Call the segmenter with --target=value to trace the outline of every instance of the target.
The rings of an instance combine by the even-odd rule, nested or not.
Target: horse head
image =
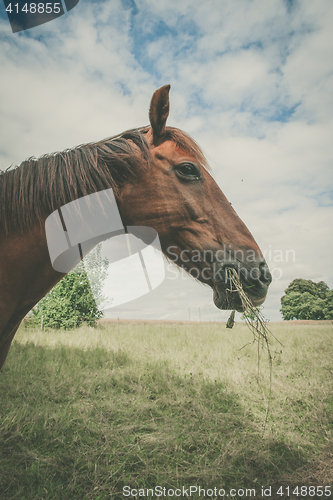
[[[169,110],[169,95],[170,85],[161,88],[155,92],[152,98],[149,111],[150,127],[143,130],[150,152],[149,167],[139,177],[123,186],[119,195],[118,201],[124,225],[139,225],[152,227],[158,232],[163,252],[171,260],[201,282],[209,285],[214,290],[214,304],[221,309],[235,309],[242,312],[242,304],[239,296],[231,287],[228,270],[236,269],[244,290],[255,307],[264,302],[272,278],[267,265],[255,240],[245,225],[238,216],[210,174],[205,158],[198,145],[187,135],[178,129],[166,126]]]

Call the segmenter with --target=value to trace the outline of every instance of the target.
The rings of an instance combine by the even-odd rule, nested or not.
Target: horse
[[[204,155],[197,143],[183,131],[166,125],[169,112],[169,97],[170,85],[165,85],[153,93],[149,109],[149,125],[127,131],[111,138],[78,146],[61,152],[28,159],[19,166],[2,172],[0,178],[0,368],[3,366],[13,338],[23,318],[48,291],[65,275],[52,267],[46,241],[45,221],[50,214],[71,201],[112,188],[123,226],[145,226],[158,232],[163,254],[198,280],[212,288],[214,304],[220,309],[244,310],[239,295],[231,287],[228,270],[236,269],[244,290],[255,307],[263,303],[272,279],[268,267],[256,242],[214,180]]]

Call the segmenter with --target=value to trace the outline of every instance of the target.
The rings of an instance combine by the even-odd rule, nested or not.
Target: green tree
[[[293,280],[285,291],[285,295],[281,299],[281,312],[284,320],[303,319],[307,320],[310,319],[314,320],[329,319],[333,319],[333,294],[325,282],[321,281],[317,283],[310,280],[300,279]]]
[[[95,325],[97,320],[103,316],[103,312],[96,306],[102,302],[104,298],[102,294],[103,282],[107,275],[108,260],[101,258],[101,247],[99,244],[91,253],[86,256],[83,263],[79,263],[74,270],[69,273],[36,305],[32,311],[36,323],[40,325],[42,322],[44,327],[55,328],[73,329],[79,326],[84,322],[92,326]],[[91,280],[89,282],[87,271]]]
[[[325,308],[324,306],[324,311],[325,319],[333,319],[333,289],[327,292],[326,301]]]

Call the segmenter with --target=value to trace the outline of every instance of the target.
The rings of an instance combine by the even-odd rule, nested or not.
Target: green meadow
[[[271,383],[267,350],[255,343],[246,325],[237,323],[231,331],[222,323],[149,323],[101,322],[96,328],[86,327],[71,331],[47,331],[21,326],[0,376],[0,500],[60,499],[97,500],[153,498],[224,498],[254,498],[333,498],[333,420],[333,323],[321,322],[307,324],[271,323],[270,329],[283,345],[272,338],[270,349],[273,358]]]

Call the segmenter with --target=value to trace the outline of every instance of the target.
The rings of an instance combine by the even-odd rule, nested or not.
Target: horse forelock
[[[135,178],[152,165],[152,153],[146,138],[149,127],[144,127],[127,131],[122,134],[98,142],[81,145],[61,152],[44,155],[38,158],[30,158],[22,162],[18,167],[0,172],[0,224],[4,229],[6,234],[13,231],[23,231],[38,223],[42,223],[47,215],[64,205],[74,200],[101,190],[112,188],[117,198],[121,186]],[[166,127],[165,140],[171,140],[190,155],[195,157],[204,167],[208,168],[205,158],[200,148],[195,141],[178,128]]]
[[[199,162],[206,170],[210,170],[207,161],[203,152],[200,147],[195,140],[191,138],[188,134],[179,129],[171,127],[166,127],[166,131],[165,138],[166,140],[170,140],[174,142],[182,149],[192,156],[196,158]]]

